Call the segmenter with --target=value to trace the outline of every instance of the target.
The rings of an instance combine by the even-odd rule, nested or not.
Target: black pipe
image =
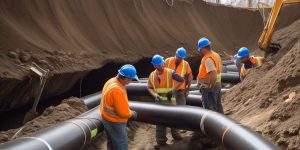
[[[222,143],[226,149],[239,150],[273,150],[278,149],[277,147],[259,135],[255,132],[243,126],[231,119],[219,113],[195,107],[187,106],[169,106],[150,104],[135,102],[130,102],[131,109],[137,111],[138,115],[137,121],[145,122],[147,123],[168,126],[176,128],[189,130],[200,131],[215,140]]]
[[[224,73],[220,74],[222,75],[221,78],[223,84],[224,82],[227,83],[239,83],[240,82],[240,78],[239,74]]]
[[[222,82],[225,83],[236,83],[240,82],[240,78],[238,74],[239,73],[233,73],[235,74],[231,73],[222,73],[221,76]],[[148,82],[148,78],[141,78],[140,81],[140,83],[142,83],[146,84]],[[230,71],[233,72],[235,71]]]
[[[229,65],[225,66],[227,71],[236,72],[240,72],[240,71],[235,64],[233,65]]]
[[[89,108],[87,109],[91,109],[95,107],[100,104],[101,98],[101,93],[99,92],[97,93],[96,93],[89,95],[86,96],[81,98],[86,106]]]
[[[240,125],[233,120],[221,114],[196,107],[186,106],[167,106],[148,103],[134,102],[130,102],[130,107],[138,113],[137,121],[160,125],[168,126],[181,129],[185,129],[195,131],[200,131],[213,139],[222,143],[226,149],[249,150],[261,149],[268,150],[274,150],[278,148],[268,141],[249,129]],[[98,106],[90,111],[78,117],[49,128],[44,129],[30,135],[16,139],[0,145],[0,149],[23,149],[56,150],[66,150],[81,149],[95,137],[99,131],[103,131],[103,127],[100,121],[99,108]],[[95,95],[90,99],[95,99],[99,98],[99,95]]]
[[[99,108],[97,107],[90,111],[83,114],[73,119],[64,122],[59,124],[39,131],[16,139],[2,144],[0,144],[0,149],[15,150],[72,150],[83,149],[86,144],[90,142],[101,131],[103,131],[103,125],[102,125],[99,113]],[[96,96],[91,96],[94,97]]]
[[[147,96],[152,98],[152,95],[149,93],[147,84],[141,83],[130,83],[130,84],[126,86],[126,88],[128,96]],[[192,84],[190,93],[186,100],[187,104],[188,105],[202,107],[202,97],[198,95],[202,95],[200,94],[196,84]],[[84,102],[88,107],[88,108],[92,108],[98,105],[99,105],[101,96],[100,97],[100,93],[94,93],[96,94],[89,95],[85,97],[82,98],[85,99]],[[230,89],[221,89],[221,93],[224,93],[228,91]],[[96,98],[95,95],[98,95]]]
[[[90,109],[95,107],[100,104],[101,98],[101,94],[99,93],[94,93],[96,94],[92,94],[82,98],[82,99],[86,106]],[[186,100],[187,101],[187,105],[193,106],[202,107],[202,96],[200,95],[192,95],[192,94],[188,96]],[[150,98],[150,94],[148,95],[144,95],[145,96],[149,96]],[[139,95],[142,96],[143,96],[143,95]]]
[[[195,95],[189,94],[186,99],[186,104],[192,106],[202,107],[203,106],[202,103],[202,96],[200,95]]]
[[[228,71],[225,73],[230,74],[234,74],[239,75],[239,72],[234,72]]]
[[[198,91],[200,90],[192,90],[194,91],[190,91],[189,94],[196,95],[200,95],[202,94]],[[231,89],[223,89],[225,88],[221,89],[221,94],[223,94],[229,91]]]
[[[223,60],[222,63],[223,66],[231,65],[235,64],[233,60]]]

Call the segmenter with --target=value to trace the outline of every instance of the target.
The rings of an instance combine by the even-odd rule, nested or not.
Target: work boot
[[[173,139],[179,141],[177,140],[182,140],[182,138],[179,133],[178,130],[174,129],[171,129],[171,132]]]
[[[178,141],[183,139],[182,138],[180,135],[174,135],[176,136],[172,136],[174,140]]]
[[[166,145],[167,145],[166,141],[161,141],[157,140],[157,145],[154,146],[154,149],[157,150],[158,150],[162,147]]]
[[[188,131],[184,130],[180,130],[180,133],[186,133]]]

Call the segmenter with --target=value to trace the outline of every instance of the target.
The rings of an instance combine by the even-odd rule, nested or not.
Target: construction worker
[[[129,84],[133,79],[138,79],[135,67],[127,64],[121,67],[118,71],[118,75],[112,78],[106,82],[103,88],[102,93],[100,108],[100,112],[102,117],[103,124],[107,135],[107,149],[112,150],[128,150],[128,139],[126,125],[127,127],[127,122],[129,118],[133,118],[133,119],[137,118],[137,112],[130,110],[128,102],[127,91],[126,93],[125,85]]]
[[[250,52],[247,47],[243,47],[239,49],[237,53],[237,56],[239,59],[243,64],[241,68],[241,72],[240,70],[241,75],[241,79],[244,79],[246,77],[247,71],[251,68],[258,67],[256,66],[261,66],[264,60],[263,57],[259,57],[249,56],[250,54]]]
[[[201,64],[199,68],[199,73],[197,77],[198,84],[200,88],[200,92],[202,93],[202,103],[204,108],[207,109],[213,110],[218,112],[224,114],[223,108],[221,102],[221,79],[222,61],[219,55],[211,49],[211,43],[207,38],[203,37],[198,42],[198,51],[202,53],[204,55],[201,61]]]
[[[148,81],[148,89],[150,93],[154,98],[156,103],[168,105],[176,105],[176,100],[173,96],[174,94],[178,89],[184,81],[184,79],[173,70],[172,70],[168,68],[164,67],[164,61],[162,56],[158,55],[154,55],[152,59],[152,63],[155,69],[150,75]],[[166,135],[166,127],[157,125],[156,128],[156,138],[157,144],[155,148],[159,148],[161,146],[166,145],[167,138]],[[179,134],[177,130],[173,129],[171,129],[171,133],[174,140],[181,140],[182,138]],[[173,85],[173,80],[177,80],[176,81],[175,85]]]
[[[186,50],[182,47],[177,49],[175,57],[173,57],[167,58],[164,62],[164,66],[173,70],[178,74],[185,79],[185,82],[179,86],[178,90],[175,92],[176,102],[177,105],[186,105],[186,96],[188,96],[190,88],[191,82],[193,78],[192,72],[190,66],[188,62],[183,59],[186,58]],[[175,85],[176,81],[175,80],[173,84]]]

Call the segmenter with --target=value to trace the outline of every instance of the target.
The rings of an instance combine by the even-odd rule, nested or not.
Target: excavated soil
[[[127,129],[128,129],[129,144],[128,145],[130,150],[154,150],[155,144],[156,146],[155,133],[155,127],[156,126],[147,124],[135,122],[130,122]],[[171,136],[170,131],[168,128],[168,132],[167,136],[168,138],[167,145],[160,148],[162,150],[172,150],[193,149],[197,149],[195,148],[199,145],[192,144],[191,146],[192,140],[193,142],[192,137],[193,133],[189,131],[180,134],[183,138],[183,139],[179,141],[174,141]],[[89,150],[102,150],[106,149],[106,137],[103,132],[103,134],[99,137],[91,144],[87,147],[84,149]]]
[[[212,40],[214,49],[218,51],[227,50],[229,53],[244,45],[253,48],[257,47],[257,40],[263,28],[262,20],[259,11],[207,4],[200,0],[174,0],[174,5],[170,6],[163,0],[87,0],[60,0],[56,1],[50,0],[0,0],[0,29],[1,33],[0,42],[0,112],[23,106],[33,101],[36,92],[39,88],[39,78],[28,70],[33,61],[50,72],[42,97],[42,99],[62,94],[71,88],[77,82],[91,71],[102,67],[108,63],[133,63],[145,58],[151,58],[154,54],[159,53],[165,57],[173,56],[178,47],[183,46],[188,50],[189,57],[197,57],[196,44],[198,39],[205,36]],[[113,67],[110,72],[119,69]]]
[[[266,63],[262,66],[255,69],[251,70],[243,82],[232,88],[232,90],[223,96],[223,103],[226,113],[232,117],[268,138],[283,149],[295,150],[300,148],[300,65],[300,20],[299,20],[289,26],[276,32],[273,37],[272,42],[279,43],[281,44],[282,48],[279,52],[266,58]]]
[[[1,131],[0,134],[0,143],[2,143],[16,138],[22,136],[24,136],[31,133],[54,125],[64,121],[75,117],[83,113],[88,110],[83,101],[77,98],[73,97],[72,97],[65,100],[59,105],[55,107],[49,107],[39,116],[33,120],[28,122],[21,127],[16,129],[12,129],[7,131]]]

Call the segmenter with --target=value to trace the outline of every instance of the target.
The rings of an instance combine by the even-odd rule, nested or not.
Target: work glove
[[[157,94],[153,97],[155,98],[155,102],[158,103],[160,100],[161,102],[162,97]]]
[[[196,85],[197,89],[199,89],[200,90],[202,86],[200,83],[197,83],[197,87]]]
[[[189,89],[185,89],[185,96],[188,96],[189,94]]]
[[[137,113],[136,111],[131,111],[132,115],[131,114],[131,119],[137,119],[138,114]]]
[[[166,95],[166,96],[169,102],[170,100],[171,102],[171,99],[173,95],[173,91],[169,91]]]
[[[203,88],[201,84],[199,82],[197,85],[197,89],[198,88],[200,93],[203,94],[202,92],[202,88]]]

